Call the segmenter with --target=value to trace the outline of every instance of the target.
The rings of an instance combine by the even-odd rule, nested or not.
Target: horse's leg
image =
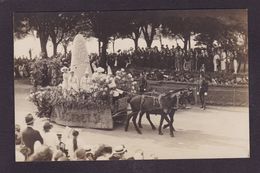
[[[165,114],[163,114],[165,113],[161,114],[161,117],[159,127],[159,135],[163,135],[162,131],[161,130],[162,125],[164,118]]]
[[[126,120],[125,131],[128,131],[129,122],[130,120],[133,116],[135,112],[132,112],[129,114],[128,115]]]
[[[174,111],[169,114],[171,124],[173,124],[174,120],[174,118],[175,110],[172,110]],[[164,130],[166,128],[169,127],[169,122],[167,125],[166,123],[163,127]],[[176,131],[174,128],[173,126],[173,131]]]
[[[139,128],[143,128],[142,127],[141,121],[143,116],[145,112],[142,112],[142,110],[139,114],[139,119],[138,124]]]
[[[150,115],[147,111],[146,115],[146,119],[147,118],[153,130],[156,130],[156,128],[152,122],[150,118]]]
[[[138,112],[137,112],[133,114],[133,118],[132,119],[134,126],[136,130],[139,134],[143,134],[142,133],[138,127],[136,121],[138,114]]]
[[[168,114],[164,114],[164,119],[169,123],[170,129],[170,136],[173,137],[174,137],[173,130],[173,126],[167,115]]]

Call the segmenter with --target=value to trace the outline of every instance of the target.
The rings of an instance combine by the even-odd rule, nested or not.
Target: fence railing
[[[249,90],[247,85],[209,85],[208,94],[206,98],[207,105],[208,104],[212,105],[235,106],[248,106],[249,104]],[[199,104],[200,102],[199,96],[196,94],[198,90],[198,84],[194,83],[187,83],[168,81],[150,81],[149,79],[148,83],[150,88],[154,89],[159,92],[165,92],[171,90],[190,87],[193,88],[194,92],[195,100],[196,104]]]

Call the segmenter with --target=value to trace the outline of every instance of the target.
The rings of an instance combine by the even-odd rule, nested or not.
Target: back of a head
[[[34,153],[29,159],[29,161],[37,161],[35,162],[42,161],[50,161],[52,160],[53,152],[48,146],[44,145],[43,145],[39,148],[38,152]]]
[[[81,148],[80,148],[76,150],[75,153],[77,160],[86,160],[86,153],[85,149]]]

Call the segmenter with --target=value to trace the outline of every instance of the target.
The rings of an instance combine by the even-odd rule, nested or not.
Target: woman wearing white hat
[[[63,72],[63,77],[62,88],[64,89],[68,89],[68,80],[69,76],[68,69],[67,67],[62,67],[61,70],[62,74]]]

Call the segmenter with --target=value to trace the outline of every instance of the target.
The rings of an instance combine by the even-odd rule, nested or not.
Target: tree
[[[43,58],[47,58],[48,56],[46,47],[49,36],[50,25],[49,22],[51,20],[52,16],[48,13],[15,13],[14,18],[14,30],[16,38],[22,38],[29,34],[32,31],[36,31],[36,36],[39,38],[40,42],[41,50]]]
[[[189,49],[190,47],[190,42],[191,36],[195,34],[198,31],[196,31],[198,20],[197,22],[197,18],[190,16],[183,16],[176,14],[177,15],[172,15],[168,17],[165,17],[162,22],[162,34],[165,36],[179,39],[183,41],[184,45],[184,50],[187,51],[189,44]]]
[[[51,40],[53,44],[53,54],[56,55],[57,53],[57,47],[63,40],[63,46],[65,46],[66,47],[70,38],[75,36],[77,33],[75,30],[77,27],[81,19],[79,14],[71,13],[55,13],[52,15],[52,19],[50,21],[50,26],[49,33]]]
[[[107,50],[108,44],[112,37],[113,36],[114,36],[125,26],[122,24],[126,23],[122,20],[118,20],[119,16],[118,12],[104,12],[96,11],[98,12],[93,12],[83,13],[84,18],[89,21],[86,25],[86,30],[90,30],[91,35],[95,37],[102,43],[101,50],[101,57],[100,64],[106,71],[107,69]]]

